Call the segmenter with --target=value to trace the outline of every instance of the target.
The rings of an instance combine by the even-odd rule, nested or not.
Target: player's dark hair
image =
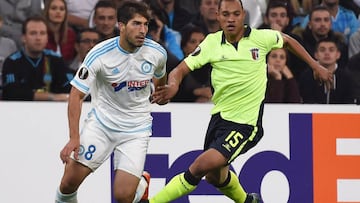
[[[22,34],[26,34],[27,28],[27,24],[30,22],[42,22],[46,25],[47,31],[48,29],[48,25],[44,17],[40,15],[35,15],[33,16],[32,16],[28,18],[23,22],[22,27]]]
[[[150,15],[149,8],[147,4],[143,2],[131,1],[127,1],[123,3],[121,7],[118,8],[117,12],[117,16],[118,22],[124,23],[125,24],[135,16],[135,14],[138,14],[142,16],[148,20],[149,21],[151,16]]]
[[[218,5],[218,9],[220,9],[221,5],[222,2],[225,1],[239,1],[241,5],[242,9],[243,7],[242,0],[220,0]]]

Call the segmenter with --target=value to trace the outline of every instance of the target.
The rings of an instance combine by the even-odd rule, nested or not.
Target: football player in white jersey
[[[87,55],[71,83],[73,85],[68,102],[68,116],[70,139],[60,153],[61,160],[65,163],[65,170],[59,187],[57,191],[55,202],[77,203],[77,190],[85,178],[94,171],[114,153],[114,168],[115,172],[114,183],[114,197],[117,202],[126,203],[138,202],[142,197],[147,186],[147,181],[142,177],[152,124],[151,109],[151,86],[166,85],[166,65],[167,55],[165,49],[155,42],[146,38],[150,16],[147,5],[136,1],[127,1],[118,10],[118,23],[120,31],[120,35],[97,44]],[[91,92],[91,102],[92,110],[88,115],[80,134],[79,123],[83,98]],[[169,101],[157,101],[158,104],[164,104]]]

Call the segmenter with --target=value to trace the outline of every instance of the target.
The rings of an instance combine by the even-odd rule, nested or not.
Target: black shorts
[[[204,146],[204,150],[211,148],[215,149],[224,155],[228,160],[228,165],[237,157],[241,154],[246,152],[257,144],[263,135],[263,130],[262,126],[253,126],[245,124],[241,124],[230,121],[225,120],[221,118],[220,113],[212,115],[207,131]]]

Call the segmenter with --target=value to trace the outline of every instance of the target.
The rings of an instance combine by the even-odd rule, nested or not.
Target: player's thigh
[[[111,131],[100,124],[97,120],[93,119],[86,120],[86,122],[81,132],[80,137],[80,141],[79,158],[78,162],[86,166],[94,171],[109,158],[115,147],[115,143],[109,138],[118,133],[116,133]]]
[[[151,131],[152,130],[148,130],[134,134],[125,134],[121,135],[122,137],[122,142],[116,146],[114,153],[114,165],[115,169],[119,169],[135,176],[139,178],[141,177],[143,172],[148,145],[150,139]]]

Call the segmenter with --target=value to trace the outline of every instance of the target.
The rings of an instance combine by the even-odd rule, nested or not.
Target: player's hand
[[[330,89],[333,83],[333,73],[319,64],[318,65],[316,69],[314,69],[314,78],[320,82],[325,84],[326,88]]]
[[[68,163],[68,162],[70,158],[71,153],[74,152],[74,157],[77,161],[78,159],[79,153],[79,149],[80,143],[79,139],[70,139],[69,141],[64,147],[61,151],[60,153],[60,157],[63,163]]]
[[[163,105],[168,103],[172,97],[174,97],[178,90],[178,86],[174,85],[165,85],[163,86],[158,86],[155,91],[152,95],[152,99],[151,103],[156,103],[160,105]]]

